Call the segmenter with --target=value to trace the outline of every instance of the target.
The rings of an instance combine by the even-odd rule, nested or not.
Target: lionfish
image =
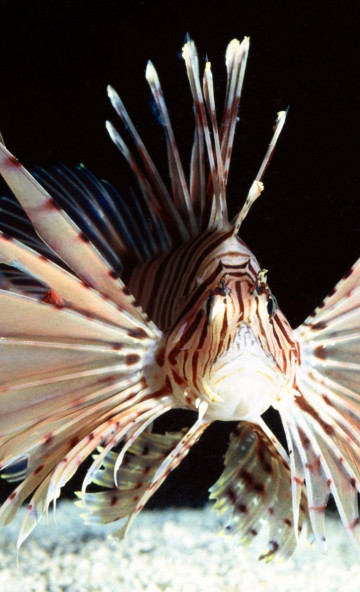
[[[263,189],[262,179],[285,120],[285,112],[279,112],[271,142],[243,206],[233,220],[228,219],[226,188],[250,39],[231,41],[226,52],[227,84],[222,122],[217,120],[211,64],[207,61],[201,82],[197,52],[192,39],[182,48],[193,101],[195,128],[188,180],[185,175],[157,73],[150,61],[145,72],[166,139],[170,186],[165,184],[117,93],[109,86],[108,95],[137,152],[132,151],[109,121],[106,128],[135,175],[138,194],[127,204],[110,184],[98,180],[82,165],[73,171],[60,165],[50,173],[38,169],[32,177],[1,143],[1,173],[19,202],[3,197],[0,241],[1,285],[0,465],[6,480],[20,483],[0,508],[0,526],[10,523],[24,501],[30,497],[19,535],[19,546],[86,458],[93,455],[78,496],[90,521],[115,524],[116,534],[123,536],[137,514],[214,420],[239,422],[231,435],[223,472],[210,491],[216,509],[226,516],[225,531],[239,534],[241,543],[247,546],[267,524],[269,541],[261,558],[287,557],[295,550],[302,528],[325,549],[324,518],[329,495],[333,495],[346,531],[357,547],[360,543],[357,493],[360,489],[360,346],[360,267],[359,260],[311,316],[294,332],[278,307],[267,280],[267,273],[237,234],[245,217]],[[177,408],[196,411],[196,420],[190,429],[162,434],[153,424],[160,415]],[[271,406],[279,412],[287,440],[286,451],[261,416]]]

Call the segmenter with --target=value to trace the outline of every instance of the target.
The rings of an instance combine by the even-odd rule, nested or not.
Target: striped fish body
[[[360,480],[360,261],[356,263],[329,296],[301,326],[293,331],[279,308],[267,282],[267,273],[237,234],[251,207],[263,190],[262,180],[285,120],[285,112],[279,112],[272,138],[246,200],[234,220],[227,218],[226,188],[249,44],[249,39],[231,41],[226,52],[227,83],[224,112],[218,123],[210,62],[206,63],[202,81],[195,45],[190,39],[182,49],[194,105],[195,127],[189,179],[185,175],[155,66],[148,64],[146,74],[165,134],[170,184],[164,182],[117,93],[109,87],[109,97],[135,148],[135,154],[110,122],[106,123],[110,136],[134,172],[138,192],[130,207],[108,183],[100,181],[82,166],[72,171],[60,165],[50,173],[37,169],[32,176],[0,142],[0,172],[20,203],[5,197],[0,201],[0,468],[5,479],[18,485],[0,508],[0,527],[10,523],[24,501],[30,498],[17,543],[22,543],[85,459],[93,456],[76,503],[85,509],[88,521],[113,523],[122,537],[140,510],[214,420],[239,421],[230,439],[223,472],[211,490],[215,510],[227,515],[226,532],[240,534],[240,542],[246,546],[268,524],[268,543],[261,559],[291,556],[303,529],[325,549],[324,515],[330,493],[334,497],[342,521],[354,545],[360,547],[360,524],[357,502]],[[189,430],[165,434],[153,432],[154,420],[174,408],[196,410],[196,420]],[[261,417],[270,406],[279,411],[287,441],[286,451]]]

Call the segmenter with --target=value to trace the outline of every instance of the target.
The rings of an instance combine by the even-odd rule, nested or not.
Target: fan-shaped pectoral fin
[[[110,450],[103,460],[102,464],[92,478],[92,483],[106,488],[106,491],[94,493],[77,494],[82,500],[77,503],[88,512],[87,519],[91,522],[97,522],[108,523],[121,521],[119,527],[113,534],[124,537],[136,516],[161,485],[172,470],[176,468],[185,457],[194,443],[198,440],[208,424],[200,418],[186,433],[182,432],[159,434],[145,431],[126,452],[118,468],[118,455]]]
[[[357,494],[360,490],[360,390],[360,260],[358,260],[347,275],[338,283],[332,292],[307,320],[295,332],[300,348],[301,362],[296,375],[298,394],[284,409],[280,410],[293,460],[294,469],[300,478],[305,480],[313,529],[319,544],[324,545],[324,515],[329,493],[333,495],[345,528],[356,547],[360,548],[360,525]]]
[[[228,513],[224,531],[229,534],[238,534],[242,545],[248,546],[260,532],[264,525],[269,526],[268,547],[259,558],[269,561],[275,558],[285,558],[291,555],[296,547],[298,535],[308,520],[304,490],[301,492],[300,515],[295,529],[293,519],[291,485],[291,477],[288,455],[266,425],[259,419],[259,423],[240,422],[231,436],[230,444],[225,457],[225,469],[216,483],[212,486],[210,498],[217,500],[213,508],[221,514]]]

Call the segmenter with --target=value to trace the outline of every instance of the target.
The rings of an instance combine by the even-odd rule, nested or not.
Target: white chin
[[[269,374],[253,371],[249,373],[245,371],[226,377],[217,384],[214,390],[222,400],[209,405],[207,416],[212,419],[219,419],[224,421],[245,420],[250,420],[254,419],[266,411],[270,406],[275,396],[278,389],[274,375],[267,369]]]
[[[239,332],[239,348],[231,349],[213,365],[211,372],[206,381],[210,392],[215,393],[214,401],[209,404],[207,415],[210,419],[229,420],[252,420],[258,417],[268,409],[284,385],[284,378],[273,357],[263,351],[250,328],[246,326],[242,326]]]

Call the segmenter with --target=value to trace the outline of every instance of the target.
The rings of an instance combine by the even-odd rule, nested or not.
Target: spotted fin
[[[268,547],[259,558],[269,561],[275,558],[287,558],[295,551],[298,537],[304,526],[308,526],[306,495],[303,490],[300,505],[300,515],[296,532],[294,532],[291,494],[291,477],[288,456],[279,443],[262,422],[258,425],[241,421],[231,436],[229,447],[225,457],[225,468],[219,479],[210,489],[210,498],[216,500],[213,507],[220,515],[227,514],[227,520],[223,533],[240,535],[241,545],[249,546],[266,524],[269,528],[268,537]]]
[[[139,309],[135,311],[130,298],[124,297],[124,287],[116,273],[84,234],[70,218],[57,204],[47,191],[41,186],[9,151],[0,142],[0,172],[29,217],[36,231],[40,237],[73,272],[80,278],[103,296],[142,321],[147,320]]]
[[[324,515],[329,495],[334,497],[342,521],[348,534],[356,546],[360,549],[360,526],[357,494],[360,490],[360,353],[359,345],[360,333],[360,261],[357,262],[346,276],[340,281],[332,292],[307,320],[295,332],[300,345],[301,363],[296,376],[297,388],[292,404],[287,404],[281,412],[291,454],[294,498],[294,512],[297,516],[298,494],[297,490],[305,479],[311,521],[314,533],[320,545],[325,549]]]
[[[157,470],[163,461],[185,434],[183,432],[160,434],[150,432],[145,430],[126,452],[120,467],[116,468],[118,463],[118,454],[111,450],[101,459],[101,463],[92,476],[91,483],[106,490],[96,492],[76,492],[80,499],[76,504],[85,510],[83,516],[88,523],[114,523],[117,528],[112,534],[119,536],[124,536],[131,518],[141,498],[149,486]],[[95,461],[102,455],[105,449],[99,448],[98,455],[94,456]]]
[[[72,170],[61,164],[47,171],[39,167],[35,167],[33,174],[40,183],[83,231],[116,271],[128,270],[136,264],[155,256],[170,247],[166,241],[166,230],[160,223],[160,219],[139,194],[128,204],[110,183],[98,179],[82,164]]]
[[[116,498],[116,508],[105,507],[109,499],[108,493],[89,494],[84,486],[78,495],[81,499],[81,505],[93,514],[98,514],[97,520],[103,521],[105,517],[107,522],[125,519],[123,523],[115,534],[123,538],[138,514],[152,496],[159,488],[168,476],[181,462],[186,456],[191,448],[198,440],[209,424],[203,420],[202,409],[199,409],[198,419],[190,429],[184,433],[163,435],[146,433],[142,435],[137,434],[138,439],[141,438],[139,448],[134,438],[128,439],[118,457],[108,456],[108,451],[105,447],[94,461],[93,465],[95,469],[88,480],[85,479],[85,486],[92,482],[107,487],[111,487]],[[130,455],[130,468],[133,473],[130,478],[126,461],[124,468],[122,466],[127,454]],[[142,457],[147,456],[148,450],[152,450],[149,459]],[[102,462],[106,472],[102,475],[101,466]],[[106,469],[108,462],[112,475]],[[141,442],[145,445],[146,455],[144,455],[144,447]],[[144,464],[147,468],[144,474]]]
[[[146,380],[144,368],[153,364],[154,352],[162,334],[142,310],[132,295],[91,242],[84,240],[78,228],[27,171],[0,144],[0,170],[24,207],[39,235],[65,264],[66,269],[44,254],[0,232],[0,262],[38,283],[46,289],[45,293],[29,295],[23,289],[17,293],[7,289],[0,290],[0,371],[0,467],[4,478],[21,481],[0,509],[0,527],[10,522],[23,502],[31,496],[19,537],[19,545],[26,538],[50,504],[59,497],[61,489],[87,457],[102,443],[106,452],[123,440],[130,442],[158,416],[173,407],[174,403],[169,387]],[[91,467],[85,481],[90,479],[95,468]]]
[[[154,393],[144,377],[143,369],[157,340],[157,335],[151,332],[150,328],[140,324],[129,329],[89,318],[77,312],[24,296],[4,292],[0,294],[1,358],[0,403],[0,465],[5,477],[24,479],[4,503],[0,510],[0,527],[10,522],[25,499],[32,494],[18,544],[26,537],[53,500],[59,496],[61,488],[72,476],[86,457],[102,442],[108,451],[124,439],[134,437],[158,416],[172,407],[173,401],[170,392],[164,389]],[[29,320],[23,324],[24,316]]]
[[[135,316],[125,309],[132,298],[129,294],[123,296],[123,311],[108,299],[106,299],[95,289],[47,258],[47,257],[16,240],[0,232],[0,263],[5,264],[11,268],[15,268],[27,278],[32,278],[45,288],[44,298],[45,302],[50,300],[60,308],[67,307],[97,319],[122,327],[135,327],[139,324]]]

